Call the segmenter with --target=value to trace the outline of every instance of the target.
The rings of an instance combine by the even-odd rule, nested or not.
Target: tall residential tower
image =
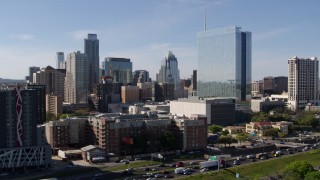
[[[238,27],[232,26],[234,27],[228,27],[199,32],[197,36],[198,42],[198,69],[197,73],[198,77],[197,92],[199,97],[233,97],[241,101],[245,101],[250,97],[251,91],[251,32],[243,31]]]
[[[304,109],[308,103],[318,106],[319,104],[319,99],[317,96],[318,91],[319,67],[319,62],[316,57],[308,58],[298,58],[296,55],[288,60],[288,107],[295,111],[300,109]]]
[[[82,53],[79,51],[71,53],[67,55],[66,68],[65,87],[64,96],[65,102],[73,104],[86,104],[87,102],[88,90],[88,60],[87,55]]]
[[[87,54],[88,62],[88,89],[91,93],[92,92],[94,83],[95,84],[98,84],[99,82],[99,41],[96,34],[88,34],[87,40],[86,38],[84,41],[84,53]]]

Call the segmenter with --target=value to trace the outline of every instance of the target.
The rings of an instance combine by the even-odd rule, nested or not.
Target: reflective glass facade
[[[118,82],[126,84],[131,83],[132,83],[132,61],[131,63],[130,59],[124,58],[106,57],[102,65],[102,67],[105,71],[105,75],[108,76],[112,76],[114,81],[114,82]]]
[[[197,37],[198,41],[198,94],[199,97],[233,97],[244,102],[250,95],[251,87],[251,32],[242,32],[240,27],[227,27],[225,28],[216,29],[198,33]]]

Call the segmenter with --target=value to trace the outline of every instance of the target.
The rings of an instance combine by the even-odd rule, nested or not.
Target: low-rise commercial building
[[[265,134],[266,130],[273,128],[280,129],[278,130],[282,133],[288,134],[289,125],[290,126],[294,125],[293,124],[292,122],[283,121],[279,122],[274,122],[265,121],[261,122],[251,122],[248,124],[246,124],[246,132],[251,134],[255,134],[259,136],[263,136]]]
[[[225,131],[226,130],[228,131],[230,135],[232,135],[245,132],[246,128],[247,127],[239,126],[228,126],[226,127],[225,127],[221,130]]]
[[[234,124],[235,120],[235,99],[229,98],[219,98],[201,99],[197,99],[199,98],[194,96],[187,99],[179,99],[176,101],[170,101],[170,113],[173,115],[184,116],[182,115],[189,116],[193,114],[202,114],[206,116],[207,118],[207,124],[229,125]]]

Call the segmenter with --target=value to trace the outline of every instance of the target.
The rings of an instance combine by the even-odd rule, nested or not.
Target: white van
[[[179,167],[175,169],[175,174],[183,174],[185,169],[186,168],[180,167]]]

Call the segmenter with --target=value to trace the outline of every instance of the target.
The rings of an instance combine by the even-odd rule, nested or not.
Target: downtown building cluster
[[[147,70],[133,70],[130,58],[105,57],[100,66],[99,47],[99,40],[96,34],[89,34],[84,41],[84,52],[77,51],[70,53],[65,56],[64,52],[57,52],[56,68],[49,66],[42,68],[34,66],[29,68],[29,74],[26,78],[28,86],[42,86],[41,98],[31,100],[42,104],[42,119],[35,117],[34,129],[45,121],[45,113],[50,113],[57,117],[65,112],[72,112],[83,109],[88,109],[95,114],[86,117],[66,118],[45,123],[45,133],[46,140],[45,144],[49,146],[53,153],[59,150],[82,149],[87,150],[93,147],[99,148],[106,153],[113,153],[117,155],[123,155],[124,151],[129,154],[142,153],[148,153],[166,150],[179,150],[188,151],[205,149],[207,141],[207,124],[213,124],[230,125],[235,123],[235,101],[247,101],[251,78],[251,32],[242,32],[240,27],[230,27],[217,30],[204,31],[198,34],[199,69],[193,71],[190,79],[180,79],[180,71],[178,67],[178,59],[171,50],[165,54],[155,81],[151,79]],[[168,133],[175,138],[175,143],[171,147],[167,145],[165,137]],[[229,68],[227,75],[217,76],[213,73],[219,71],[228,66]],[[232,47],[229,52],[212,54],[219,45],[223,50]],[[217,66],[222,57],[226,64]],[[180,99],[190,96],[190,100]],[[228,34],[228,38],[224,38],[224,34]],[[127,114],[133,114],[126,116],[118,113]],[[195,109],[202,109],[201,111],[191,110]],[[151,106],[140,105],[145,103]],[[182,110],[179,106],[187,108]],[[172,108],[169,106],[172,101]]]
[[[8,141],[3,142],[0,151],[6,152],[18,148],[44,148],[41,162],[38,158],[34,164],[3,165],[4,168],[34,166],[49,166],[52,153],[64,152],[63,157],[68,158],[68,153],[77,153],[85,160],[91,161],[93,157],[106,156],[111,153],[117,156],[123,156],[174,150],[189,151],[205,149],[207,144],[207,125],[216,124],[224,126],[230,126],[250,121],[251,111],[268,111],[273,108],[286,106],[294,110],[300,109],[309,104],[318,105],[318,62],[316,58],[305,59],[294,57],[288,60],[288,77],[267,77],[260,81],[252,81],[251,32],[243,30],[239,27],[227,27],[199,32],[197,36],[198,56],[198,68],[192,72],[192,76],[188,79],[181,79],[178,64],[178,59],[171,50],[165,53],[155,80],[151,79],[148,70],[132,70],[133,64],[129,58],[115,57],[106,57],[100,64],[99,47],[99,40],[96,34],[89,34],[84,41],[84,52],[78,51],[70,53],[65,56],[64,52],[57,52],[56,68],[49,66],[42,68],[34,66],[29,68],[30,72],[26,78],[28,84],[20,92],[35,92],[36,99],[31,95],[22,96],[23,104],[22,119],[9,115],[20,109],[13,105],[19,98],[17,89],[5,87],[0,92],[1,97],[0,106],[7,107],[0,115],[4,127],[11,123],[7,131],[0,131],[4,137],[8,137]],[[44,123],[47,115],[52,113],[55,117],[87,108],[91,113],[85,116],[71,117],[66,116]],[[12,125],[19,125],[20,121],[27,130],[21,131],[25,134],[19,137],[20,130]],[[241,101],[251,101],[251,108],[237,105]],[[26,142],[20,145],[16,143],[23,137]],[[90,154],[94,148],[100,152],[96,155]],[[257,98],[257,94],[267,94],[270,96]],[[168,142],[168,135],[175,141]],[[282,92],[288,92],[285,96]],[[9,158],[4,155],[0,157]]]

